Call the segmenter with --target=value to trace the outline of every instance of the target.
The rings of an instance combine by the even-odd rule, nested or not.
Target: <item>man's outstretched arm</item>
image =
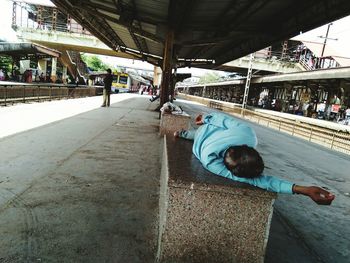
[[[216,159],[207,164],[202,163],[205,168],[215,174],[221,176],[228,178],[232,180],[252,185],[272,192],[288,194],[301,194],[309,197],[315,202],[320,205],[330,205],[335,198],[335,196],[329,192],[322,188],[315,186],[300,186],[292,183],[288,181],[282,180],[276,177],[264,175],[254,178],[246,178],[234,176],[222,163],[221,159]]]
[[[307,196],[308,196],[315,202],[320,205],[330,205],[335,198],[335,197],[336,196],[322,188],[315,186],[305,186],[293,185],[293,193],[297,194],[301,194]]]
[[[194,140],[194,138],[196,130],[182,130],[178,131],[175,131],[174,133],[174,137],[177,138],[181,138],[189,140]]]

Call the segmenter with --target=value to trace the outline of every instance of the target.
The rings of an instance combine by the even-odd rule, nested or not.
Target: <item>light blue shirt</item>
[[[224,156],[227,149],[232,146],[243,145],[245,144],[256,149],[257,143],[257,138],[253,129],[243,122],[236,119],[229,115],[221,113],[213,113],[203,118],[204,124],[195,132],[194,136],[193,153],[200,161],[204,167],[204,168],[217,175],[221,176],[240,182],[247,183],[254,186],[274,192],[281,193],[292,193],[293,183],[263,174],[256,178],[246,178],[238,177],[231,173],[226,167],[224,163]],[[186,131],[179,136],[186,138]]]

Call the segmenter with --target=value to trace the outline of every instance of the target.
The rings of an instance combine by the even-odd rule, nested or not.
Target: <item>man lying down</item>
[[[212,113],[205,116],[199,115],[196,119],[196,124],[201,126],[196,130],[184,130],[175,132],[173,136],[195,141],[193,142],[193,153],[200,161],[205,168],[214,174],[228,178],[235,181],[247,183],[266,190],[279,193],[296,194],[301,194],[309,197],[318,204],[323,205],[330,205],[336,196],[322,188],[315,186],[301,186],[285,180],[263,174],[264,167],[264,163],[260,155],[255,149],[257,145],[257,138],[254,130],[249,126],[243,122],[229,115],[221,113]]]

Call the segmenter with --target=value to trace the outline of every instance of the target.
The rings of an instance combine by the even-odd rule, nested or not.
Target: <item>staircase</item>
[[[65,65],[67,66],[69,73],[73,76],[75,80],[76,80],[78,76],[79,84],[86,84],[86,81],[88,77],[88,69],[86,65],[82,60],[79,52],[71,51],[62,51],[62,55],[60,58],[60,62]]]

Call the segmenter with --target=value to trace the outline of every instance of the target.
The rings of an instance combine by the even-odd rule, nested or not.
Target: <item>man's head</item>
[[[111,69],[108,68],[107,71],[108,74],[111,74],[112,70],[111,72]]]
[[[253,148],[246,145],[242,145],[240,146],[233,146],[228,149],[225,154],[224,161],[225,165],[235,176],[239,177],[250,178],[254,178],[260,176],[263,171],[264,167],[264,163],[259,153]]]

